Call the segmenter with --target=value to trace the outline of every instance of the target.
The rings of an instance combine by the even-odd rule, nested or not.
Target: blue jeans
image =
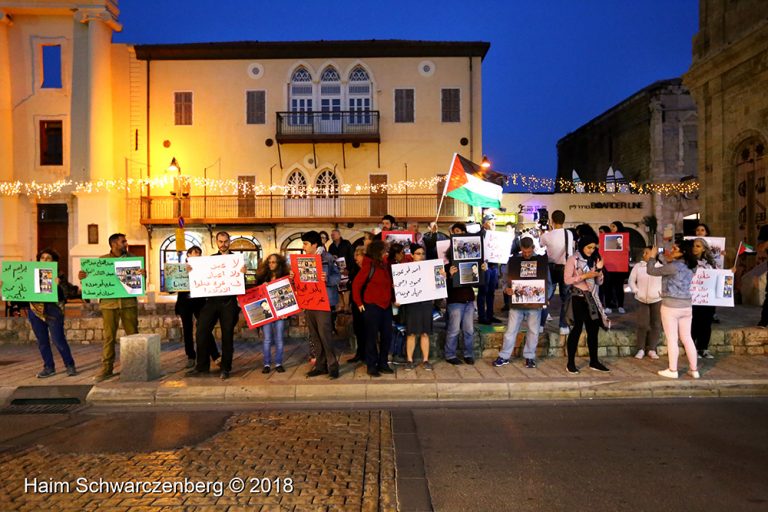
[[[527,330],[525,343],[523,351],[523,357],[527,359],[535,359],[540,327],[540,320],[542,313],[542,309],[521,309],[512,307],[509,312],[507,329],[503,339],[503,345],[498,357],[505,359],[509,359],[512,354],[521,324],[526,321]]]
[[[564,283],[564,266],[551,263],[549,263],[549,268],[551,281],[551,285],[547,299],[550,302],[555,293],[555,288],[557,287],[559,291],[559,295],[561,304],[560,308],[559,327],[562,328],[568,327],[565,317],[565,307],[567,299],[570,294],[570,287]],[[541,326],[543,327],[546,322],[546,314],[541,314]]]
[[[458,344],[458,337],[460,330],[463,332],[464,348],[464,357],[474,357],[474,317],[475,305],[474,300],[466,303],[451,303],[447,304],[448,322],[445,347],[445,358],[450,359],[455,358]]]
[[[282,365],[284,346],[284,330],[285,320],[279,320],[262,326],[264,336],[263,345],[263,357],[265,366],[271,366],[271,347],[274,342],[275,348],[275,363],[277,367]]]
[[[484,277],[485,284],[478,287],[477,300],[478,321],[490,321],[493,317],[495,292],[498,282],[498,266],[494,264],[489,264],[488,268],[485,272]]]
[[[66,340],[64,328],[64,316],[62,310],[56,305],[52,303],[45,303],[44,310],[46,321],[40,319],[29,309],[28,316],[33,331],[37,339],[39,351],[43,359],[45,368],[55,369],[55,365],[51,348],[51,339],[61,356],[66,367],[70,367],[75,365],[69,346]]]

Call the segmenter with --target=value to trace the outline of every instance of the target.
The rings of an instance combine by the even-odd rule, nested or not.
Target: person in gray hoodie
[[[661,318],[667,344],[669,365],[667,369],[657,372],[662,377],[678,379],[678,359],[679,353],[678,340],[682,341],[689,363],[689,375],[696,380],[701,376],[697,369],[697,354],[695,345],[691,335],[692,309],[690,288],[695,271],[698,265],[697,258],[693,255],[691,241],[679,241],[665,252],[665,258],[671,261],[662,260],[656,247],[651,248],[656,257],[647,260],[647,272],[649,276],[662,276],[662,295]],[[661,267],[656,266],[657,261],[663,263]]]

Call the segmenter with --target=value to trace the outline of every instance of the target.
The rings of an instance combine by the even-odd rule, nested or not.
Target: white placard
[[[242,254],[227,254],[229,255],[205,256],[191,258],[187,263],[193,267],[189,272],[190,296],[194,298],[201,297],[240,295],[245,294],[244,275],[241,270],[244,265]]]
[[[393,284],[396,302],[400,305],[434,300],[447,297],[446,277],[444,273],[444,264],[439,260],[427,260],[423,261],[392,265]]]
[[[442,259],[445,264],[449,263],[448,252],[450,249],[451,242],[450,238],[445,240],[439,240],[436,242],[436,246],[438,259]]]
[[[717,268],[722,269],[724,266],[724,257],[722,253],[725,251],[726,242],[726,238],[722,237],[708,237],[686,236],[683,240],[694,240],[697,238],[701,238],[705,240],[709,246],[715,261]]]
[[[514,238],[514,233],[493,231],[485,231],[484,243],[485,260],[490,263],[506,264],[509,260]]]
[[[730,270],[712,269],[706,269],[698,268],[694,276],[691,285],[692,305],[702,305],[732,307],[734,306],[734,299],[735,285],[734,274]]]

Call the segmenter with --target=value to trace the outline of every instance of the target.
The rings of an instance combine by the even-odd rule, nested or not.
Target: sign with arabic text
[[[191,298],[241,295],[245,293],[244,275],[242,271],[244,264],[242,254],[234,253],[230,254],[189,258],[188,263],[192,268],[189,272],[190,294]]]
[[[294,291],[300,308],[308,310],[325,311],[330,311],[330,304],[325,282],[325,276],[322,275],[322,261],[320,255],[293,255],[290,261],[292,270],[294,274]]]
[[[2,282],[2,297],[4,301],[39,302],[58,302],[58,288],[56,282],[58,267],[58,262],[26,262],[14,261],[2,263],[2,270],[0,278]]]
[[[444,266],[440,260],[426,260],[422,261],[392,265],[393,284],[396,302],[401,305],[447,298],[446,277]]]
[[[82,294],[82,299],[108,299],[136,297],[145,295],[145,279],[143,275],[144,257],[126,257],[124,258],[83,258],[80,262],[82,271],[86,272],[86,277],[81,280]]]

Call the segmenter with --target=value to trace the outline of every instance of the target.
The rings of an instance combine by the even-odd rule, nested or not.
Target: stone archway
[[[766,144],[764,138],[754,134],[742,142],[732,150],[732,164],[735,190],[733,195],[735,202],[733,211],[736,217],[736,233],[739,239],[751,244],[755,241],[759,227],[766,223],[766,208],[768,204],[768,193],[766,181],[768,180],[768,157],[766,157]]]

